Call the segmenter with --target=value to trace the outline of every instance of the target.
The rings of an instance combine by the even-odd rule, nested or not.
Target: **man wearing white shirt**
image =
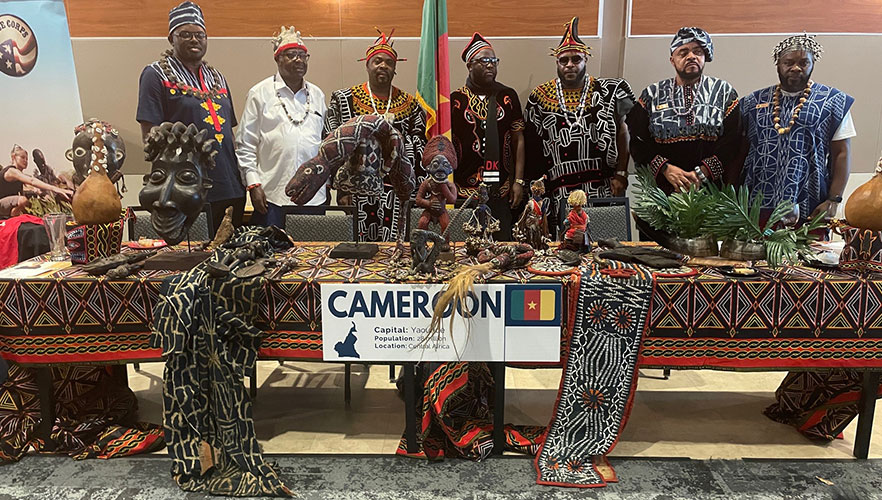
[[[236,152],[242,177],[250,195],[254,211],[250,222],[255,225],[284,227],[284,215],[280,207],[291,204],[284,192],[285,186],[300,165],[316,155],[322,139],[322,128],[326,112],[325,95],[317,86],[305,80],[309,56],[299,32],[292,27],[281,29],[280,34],[273,39],[274,55],[279,71],[250,88],[236,135]],[[327,199],[327,187],[318,191],[308,205],[322,205]]]
[[[748,149],[741,178],[753,195],[762,194],[764,210],[771,211],[781,201],[790,201],[799,206],[799,219],[822,215],[829,218],[835,215],[849,176],[850,164],[850,140],[856,133],[850,111],[855,99],[840,90],[810,80],[815,64],[820,58],[824,48],[811,36],[804,34],[786,38],[772,51],[779,78],[778,84],[753,92],[742,99],[740,107]]]

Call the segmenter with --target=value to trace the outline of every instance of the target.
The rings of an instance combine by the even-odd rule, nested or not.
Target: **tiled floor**
[[[807,440],[790,427],[773,422],[762,415],[762,409],[773,401],[774,391],[784,374],[780,372],[746,373],[703,370],[674,371],[669,380],[659,380],[660,370],[642,370],[633,410],[612,456],[686,457],[698,459],[719,458],[851,458],[856,421],[844,432],[844,439],[821,446]],[[254,410],[257,433],[266,453],[310,453],[393,454],[404,427],[404,406],[389,380],[388,366],[372,366],[369,372],[361,365],[352,365],[352,409],[345,409],[343,399],[343,366],[338,364],[277,362],[259,362],[258,375],[259,388]],[[508,369],[507,374],[506,421],[519,424],[546,425],[551,415],[560,379],[560,370],[549,369],[531,370]],[[161,393],[162,363],[142,364],[140,373],[130,372],[130,385],[139,397],[142,420],[161,423]],[[870,458],[882,458],[882,425],[876,424],[870,452]],[[882,405],[877,405],[877,422],[882,419]]]

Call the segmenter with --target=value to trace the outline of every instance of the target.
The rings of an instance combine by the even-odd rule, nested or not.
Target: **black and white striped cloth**
[[[200,7],[195,2],[185,1],[169,11],[169,34],[182,25],[192,24],[202,27],[204,31],[206,28],[203,13]]]
[[[198,76],[189,70],[174,56],[167,57],[169,67],[176,77],[179,82],[183,82],[189,86],[198,89],[202,89]],[[203,62],[200,68],[206,89],[216,88],[223,89],[227,89],[227,83],[222,75],[217,71],[210,68],[207,64]],[[174,81],[163,70],[159,61],[151,63],[150,67],[156,71],[164,81]]]

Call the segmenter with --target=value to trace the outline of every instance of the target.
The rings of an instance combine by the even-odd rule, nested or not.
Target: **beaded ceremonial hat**
[[[197,25],[206,30],[205,22],[202,10],[196,3],[189,1],[185,1],[169,11],[169,34],[182,25],[191,24]]]
[[[286,50],[293,48],[300,49],[306,52],[308,52],[306,47],[303,42],[300,32],[296,30],[294,26],[287,27],[282,26],[279,33],[273,37],[272,41],[274,50],[274,57]]]
[[[697,42],[704,50],[706,54],[706,61],[709,62],[713,61],[714,50],[712,41],[710,36],[706,31],[701,28],[695,27],[681,27],[672,40],[670,50],[672,55],[678,47],[694,42]]]
[[[368,60],[375,55],[379,53],[385,53],[397,61],[406,61],[406,59],[398,58],[397,52],[393,47],[392,37],[394,33],[394,29],[390,32],[388,36],[378,28],[376,28],[380,36],[376,40],[374,44],[367,49],[365,57],[358,61],[364,61]]]
[[[579,17],[573,17],[565,26],[565,31],[559,46],[551,49],[552,51],[550,55],[556,57],[562,53],[568,51],[577,51],[582,52],[591,57],[590,48],[578,37],[578,27]]]
[[[783,54],[796,50],[804,50],[812,53],[814,61],[819,61],[823,53],[823,47],[815,39],[815,35],[808,35],[804,33],[802,34],[789,37],[783,40],[774,47],[772,55],[776,63]]]
[[[479,32],[475,32],[471,39],[462,52],[461,57],[463,61],[467,63],[471,61],[474,56],[480,51],[485,48],[492,48],[492,46]]]

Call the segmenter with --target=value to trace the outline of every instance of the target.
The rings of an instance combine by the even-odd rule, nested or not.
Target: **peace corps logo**
[[[31,28],[20,18],[10,14],[0,14],[0,72],[13,77],[19,77],[27,75],[34,68],[37,58],[37,41]]]

